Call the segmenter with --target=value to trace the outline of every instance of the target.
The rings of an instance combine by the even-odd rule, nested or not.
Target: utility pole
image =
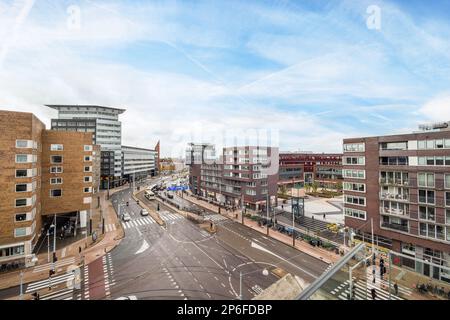
[[[267,236],[269,236],[269,205],[270,207],[269,193],[267,193],[267,197],[266,210],[267,217],[266,220],[267,232]]]
[[[375,247],[374,238],[373,223],[373,218],[371,218],[371,228],[372,240],[371,238],[372,242],[372,254],[375,255]]]
[[[242,292],[242,271],[240,271],[240,294],[239,296],[241,301],[243,299]]]
[[[48,228],[47,232],[46,236],[47,234],[48,250],[48,263],[50,263],[50,237],[49,230]]]
[[[53,252],[56,257],[56,238],[57,226],[56,213],[54,216],[54,236],[53,251]]]
[[[20,300],[23,300],[23,271],[21,271],[20,274]]]
[[[244,226],[244,196],[242,193],[241,206],[241,213],[242,223]]]
[[[292,224],[293,222],[292,227],[293,243],[293,247],[295,247],[295,221],[294,210],[290,210],[292,211]]]

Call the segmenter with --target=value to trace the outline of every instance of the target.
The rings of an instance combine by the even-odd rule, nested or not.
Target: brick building
[[[375,243],[418,259],[431,261],[439,265],[450,266],[450,132],[448,123],[438,125],[422,127],[422,131],[407,134],[348,139],[344,140],[343,174],[344,178],[344,203],[345,223],[360,239],[364,233],[365,239],[370,239],[371,221],[373,221]],[[401,264],[430,277],[450,282],[450,275],[440,268],[406,258],[402,258]]]
[[[279,186],[284,185],[288,187],[294,187],[294,185],[298,185],[303,186],[307,183],[317,182],[320,187],[324,187],[332,189],[336,189],[338,184],[342,184],[342,154],[335,154],[298,152],[280,153],[279,183],[278,181]]]
[[[95,184],[93,172],[93,147],[92,134],[77,132],[59,132],[46,130],[44,124],[32,114],[16,112],[0,111],[0,180],[2,191],[0,198],[0,265],[15,262],[22,264],[30,264],[39,239],[46,226],[54,221],[56,216],[56,229],[59,233],[62,226],[85,227],[90,214],[93,189]]]

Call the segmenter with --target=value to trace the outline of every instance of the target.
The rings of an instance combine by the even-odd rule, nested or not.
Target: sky
[[[341,152],[343,138],[391,134],[416,130],[419,123],[450,120],[450,5],[448,1],[336,1],[252,0],[246,1],[224,0],[110,1],[0,0],[0,109],[33,112],[50,127],[50,119],[57,116],[56,111],[46,108],[44,104],[83,104],[102,105],[127,109],[121,117],[124,145],[153,148],[160,139],[162,156],[181,157],[188,142],[209,142],[221,146],[235,144],[270,144],[286,151]]]

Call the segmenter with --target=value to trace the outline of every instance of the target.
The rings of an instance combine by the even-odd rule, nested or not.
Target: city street
[[[100,258],[95,266],[89,267],[88,275],[89,281],[89,299],[116,299],[122,297],[135,296],[139,299],[238,299],[240,294],[239,289],[239,277],[242,272],[242,299],[250,299],[279,279],[271,271],[278,267],[297,276],[310,283],[327,268],[328,264],[300,252],[286,245],[266,237],[258,232],[226,219],[217,219],[218,232],[212,235],[162,204],[160,214],[167,227],[160,227],[150,216],[140,217],[140,208],[131,197],[131,188],[112,195],[111,199],[115,208],[121,207],[121,213],[129,213],[132,220],[123,224],[125,231],[125,238],[102,262]],[[156,202],[147,200],[142,197],[139,201],[146,201],[146,205],[156,208]],[[263,274],[264,269],[269,270],[268,276]]]

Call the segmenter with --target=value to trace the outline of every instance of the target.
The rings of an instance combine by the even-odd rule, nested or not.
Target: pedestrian
[[[81,250],[82,250],[80,245],[79,248],[79,254],[81,254]]]
[[[395,295],[398,296],[398,285],[395,281],[394,285]]]
[[[314,215],[312,215],[312,219],[314,222]]]
[[[376,295],[376,290],[377,289],[373,288],[371,290],[372,299],[375,300],[376,300],[377,294]]]
[[[324,213],[323,215],[323,219],[326,219],[326,214]]]
[[[282,207],[282,210],[284,210],[284,205],[280,206]]]

